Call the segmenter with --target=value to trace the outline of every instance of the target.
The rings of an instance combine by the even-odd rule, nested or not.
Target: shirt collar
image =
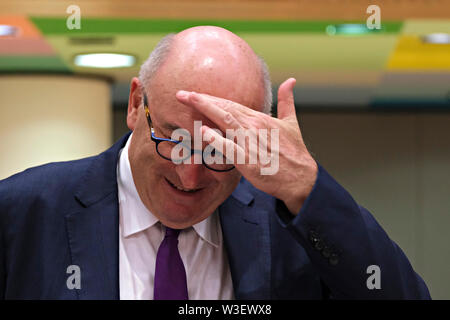
[[[133,178],[130,165],[128,154],[129,147],[133,133],[131,134],[125,146],[120,152],[117,177],[118,181],[118,189],[119,203],[122,209],[121,212],[121,219],[120,223],[122,228],[124,237],[127,237],[151,227],[159,221],[145,206],[141,200],[136,189]]]
[[[118,189],[119,203],[122,209],[121,214],[121,219],[120,223],[122,228],[123,236],[128,237],[139,232],[143,231],[156,225],[159,220],[152,214],[142,202],[136,189],[132,175],[128,154],[129,147],[133,132],[129,137],[125,146],[120,152],[117,170]],[[196,233],[204,240],[215,247],[218,247],[221,243],[221,239],[220,235],[221,229],[217,209],[215,212],[207,218],[200,222],[192,226]]]
[[[210,244],[215,247],[219,247],[221,243],[220,231],[220,225],[217,210],[207,218],[197,224],[193,225],[193,227],[197,234],[204,240]]]

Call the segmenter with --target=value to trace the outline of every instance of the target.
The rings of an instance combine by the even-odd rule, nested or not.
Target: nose
[[[201,164],[196,164],[192,163],[190,164],[180,164],[176,166],[176,172],[178,176],[183,187],[189,189],[195,189],[201,187],[200,183],[205,167]]]

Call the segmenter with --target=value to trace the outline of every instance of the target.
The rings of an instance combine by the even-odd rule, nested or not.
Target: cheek
[[[175,164],[167,160],[163,159],[157,154],[156,155],[154,159],[155,164],[154,167],[157,171],[156,174],[160,174],[162,176],[170,176],[174,174],[176,174]]]
[[[142,143],[141,139],[141,144],[134,148],[134,152],[130,154],[130,162],[133,162],[136,170],[145,180],[154,179],[155,175],[165,170],[163,161],[156,152],[155,147],[153,143]]]
[[[148,154],[145,160],[147,162],[147,166],[146,170],[149,174],[150,175],[154,177],[161,178],[165,176],[170,176],[170,172],[175,172],[175,169],[173,168],[174,164],[160,157],[155,151]]]

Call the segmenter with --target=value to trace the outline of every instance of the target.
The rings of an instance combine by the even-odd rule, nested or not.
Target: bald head
[[[202,26],[188,29],[181,32],[175,36],[171,56],[175,60],[200,72],[206,72],[209,74],[216,72],[226,75],[231,73],[236,76],[242,73],[260,75],[259,61],[256,55],[246,42],[226,29],[215,27]]]
[[[168,81],[180,89],[206,93],[235,101],[260,111],[270,113],[272,98],[270,81],[265,63],[259,58],[245,41],[226,29],[210,26],[200,26],[187,29],[175,35],[166,36],[158,45],[141,68],[140,79],[145,88],[149,89],[156,78],[167,83]]]

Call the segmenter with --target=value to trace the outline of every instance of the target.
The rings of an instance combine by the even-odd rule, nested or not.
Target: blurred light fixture
[[[74,64],[81,67],[100,68],[120,68],[133,66],[136,62],[136,58],[132,55],[112,53],[92,53],[88,54],[80,54],[74,57]]]
[[[450,34],[442,33],[434,33],[422,37],[422,41],[425,43],[434,44],[450,44]]]
[[[1,25],[0,23],[0,37],[3,37],[14,36],[18,35],[19,29],[17,27],[9,25]]]
[[[336,25],[328,25],[325,30],[327,34],[331,36],[336,35],[358,35],[377,32],[381,31],[378,29],[368,29],[366,25],[364,24],[340,24]]]
[[[326,28],[326,33],[331,36],[335,35],[336,33],[336,27],[333,25],[328,25]]]

